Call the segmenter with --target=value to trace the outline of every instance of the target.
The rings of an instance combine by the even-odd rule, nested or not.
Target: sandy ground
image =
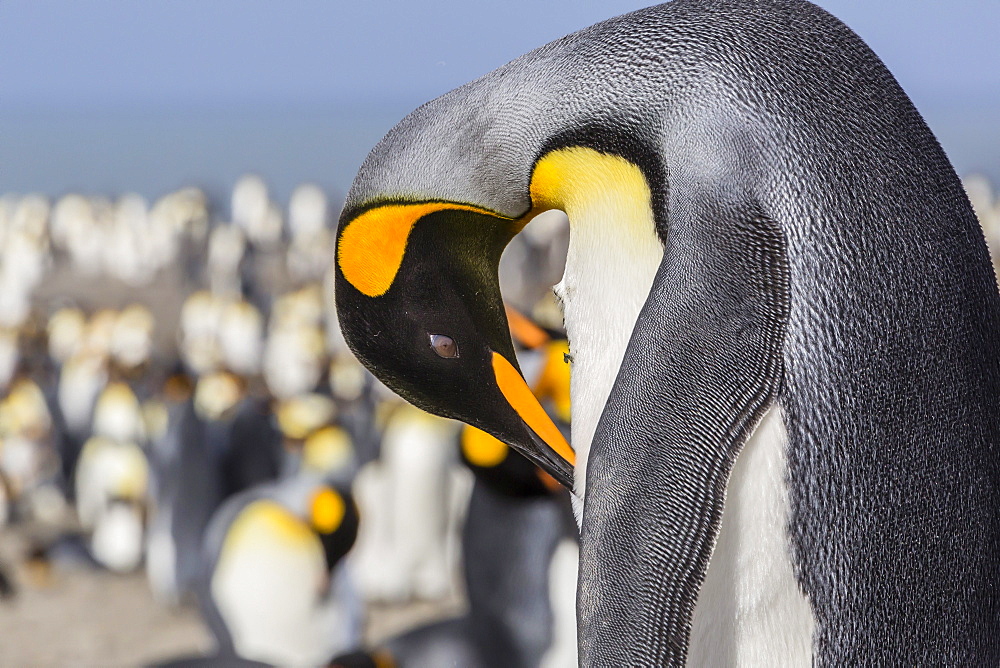
[[[0,540],[0,554],[5,571],[13,577],[18,590],[15,599],[0,602],[0,666],[136,666],[167,657],[201,652],[210,648],[212,643],[196,612],[189,609],[172,610],[155,603],[142,573],[122,576],[78,566],[70,569],[35,565],[21,560],[28,546],[25,535],[17,530],[7,529]]]
[[[97,568],[80,556],[70,559],[63,557],[47,564],[29,559],[33,546],[49,542],[34,529],[20,525],[0,529],[0,568],[17,589],[14,598],[0,600],[0,668],[28,666],[141,666],[177,657],[197,655],[211,650],[213,642],[195,606],[172,608],[154,600],[143,572],[120,576]],[[426,622],[462,613],[464,604],[457,569],[451,594],[445,600],[411,602],[404,605],[369,605],[364,638],[371,645]],[[75,530],[70,521],[66,529]]]
[[[18,592],[13,599],[0,600],[0,668],[41,667],[95,667],[142,666],[157,661],[203,653],[211,649],[213,642],[194,607],[171,608],[155,602],[142,571],[129,575],[117,575],[81,564],[42,566],[27,559],[33,541],[30,530],[19,527],[0,528],[0,567],[14,582]],[[457,591],[446,600],[393,606],[381,605],[369,606],[365,635],[368,643],[374,643],[425,622],[459,614],[463,605],[461,596]]]

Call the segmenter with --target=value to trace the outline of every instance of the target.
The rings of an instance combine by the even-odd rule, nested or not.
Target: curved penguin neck
[[[572,443],[577,455],[574,505],[579,522],[581,509],[579,501],[584,496],[588,455],[592,438],[617,374],[637,319],[663,256],[663,247],[656,233],[649,188],[641,170],[626,159],[579,146],[552,151],[537,163],[531,184],[532,201],[537,208],[559,208],[568,215],[571,231],[564,275],[554,290],[563,305],[565,322],[572,358]]]

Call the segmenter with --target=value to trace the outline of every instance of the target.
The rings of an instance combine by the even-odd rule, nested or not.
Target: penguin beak
[[[567,488],[572,490],[575,454],[561,432],[544,410],[517,369],[502,354],[492,351],[492,365],[496,383],[503,397],[525,424],[530,443],[520,444],[529,456],[550,475]]]

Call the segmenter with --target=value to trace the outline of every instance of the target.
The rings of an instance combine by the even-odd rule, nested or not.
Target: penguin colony
[[[26,256],[3,260],[5,273],[21,264],[41,268],[7,277],[23,291],[2,314],[3,393],[0,409],[0,519],[22,554],[0,553],[0,601],[56,587],[80,571],[143,575],[157,604],[200,614],[212,642],[207,655],[145,655],[145,660],[164,665],[325,665],[339,655],[393,657],[394,665],[432,666],[449,657],[474,656],[481,666],[506,655],[523,657],[505,665],[569,666],[575,663],[575,536],[567,493],[538,469],[484,433],[479,446],[462,446],[458,425],[417,410],[387,392],[347,351],[332,311],[333,229],[324,192],[309,184],[294,191],[286,214],[276,207],[259,177],[246,176],[233,189],[230,218],[223,218],[194,188],[169,194],[149,207],[136,195],[109,200],[70,193],[51,204],[39,195],[3,197],[0,224],[4,237],[31,240],[4,247]],[[559,218],[538,226],[510,258],[511,298],[529,317],[510,309],[526,367],[556,418],[569,423],[568,371],[558,309],[547,290],[560,274],[568,228]],[[134,239],[159,240],[133,274],[121,257],[136,250],[120,240],[125,220]],[[487,632],[498,618],[509,631],[499,641]],[[500,486],[494,497],[482,485]]]
[[[876,55],[840,21],[804,0],[680,0],[619,17],[550,43],[415,110],[385,136],[361,167],[347,198],[337,234],[336,295],[342,330],[354,353],[388,386],[427,411],[462,420],[510,444],[572,490],[582,539],[577,607],[580,665],[967,665],[1000,663],[1000,514],[1000,299],[981,227],[950,163],[918,112]],[[553,209],[565,211],[572,227],[565,272],[558,286],[573,363],[573,450],[524,388],[505,321],[497,268],[503,248],[533,216]]]
[[[254,175],[239,180],[224,220],[196,188],[171,193],[150,206],[140,197],[0,197],[0,530],[31,537],[28,561],[0,561],[0,605],[24,588],[48,587],[77,568],[144,574],[161,605],[198,609],[215,643],[208,655],[147,657],[163,665],[505,666],[638,665],[978,664],[998,661],[996,527],[997,292],[982,237],[1000,262],[1000,200],[979,176],[960,184],[919,116],[874,55],[844,25],[807,3],[677,1],[606,22],[552,43],[413,112],[374,149],[350,192],[338,231],[332,228],[323,191],[302,185],[285,214]],[[462,609],[381,627],[373,621],[420,601],[447,610]],[[462,427],[399,401],[349,354],[348,344],[384,383],[426,410],[475,425]]]

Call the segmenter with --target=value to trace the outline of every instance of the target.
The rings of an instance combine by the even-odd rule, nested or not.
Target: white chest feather
[[[810,606],[794,578],[787,535],[788,511],[785,452],[787,439],[779,408],[773,405],[744,447],[734,467],[729,481],[720,532],[694,612],[688,659],[689,666],[810,666],[812,661],[812,639],[814,624]]]
[[[609,216],[605,225],[573,225],[564,276],[556,290],[564,305],[564,317],[573,360],[571,394],[573,415],[571,440],[577,455],[575,492],[582,498],[584,493],[588,454],[597,424],[619,370],[636,321],[662,257],[662,249],[655,237],[646,239],[616,237],[607,230],[613,226],[613,219]]]
[[[532,185],[532,198],[544,206],[561,209],[569,216],[571,233],[564,276],[554,290],[564,305],[564,319],[573,359],[571,392],[572,408],[572,445],[576,452],[576,494],[580,499],[584,496],[587,457],[594,432],[616,377],[635,324],[663,256],[663,247],[656,235],[649,189],[641,171],[633,164],[621,158],[578,147],[556,151],[539,162]]]

